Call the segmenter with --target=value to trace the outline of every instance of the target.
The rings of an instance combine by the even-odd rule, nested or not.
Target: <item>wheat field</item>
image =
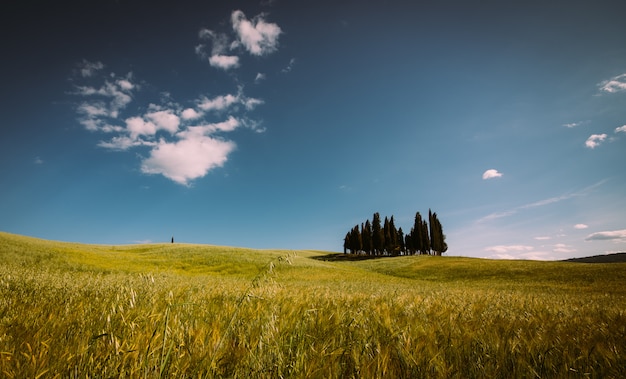
[[[626,264],[584,264],[560,262],[498,261],[465,258],[412,256],[353,261],[327,252],[256,250],[202,245],[166,244],[116,246],[88,245],[47,241],[0,232],[0,376],[11,378],[532,378],[626,378]]]

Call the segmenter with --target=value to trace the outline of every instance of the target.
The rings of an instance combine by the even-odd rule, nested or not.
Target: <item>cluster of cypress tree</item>
[[[391,218],[385,217],[381,227],[381,219],[378,212],[374,213],[372,221],[368,220],[364,223],[357,225],[348,232],[344,239],[344,253],[373,255],[378,256],[389,256],[423,254],[434,255],[440,255],[448,250],[441,224],[436,214],[429,209],[428,222],[421,217],[420,212],[416,212],[414,224],[409,233],[405,235],[402,228],[396,229],[393,214]]]

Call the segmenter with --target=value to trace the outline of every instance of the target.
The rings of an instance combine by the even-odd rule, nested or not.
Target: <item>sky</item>
[[[226,1],[62,0],[17,2],[0,5],[3,58],[0,62],[0,229],[4,231],[48,239],[103,244],[124,244],[171,241],[245,247],[342,251],[344,234],[376,213],[394,217],[395,225],[408,232],[417,211],[426,216],[431,208],[441,220],[451,256],[550,260],[626,251],[626,4],[622,1],[330,1],[284,0]]]

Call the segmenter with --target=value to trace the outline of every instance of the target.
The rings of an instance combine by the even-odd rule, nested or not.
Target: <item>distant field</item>
[[[355,260],[325,252],[259,250],[188,244],[161,244],[114,246],[92,245],[47,241],[0,232],[0,377],[63,378],[108,377],[145,378],[235,377],[244,378],[310,377],[315,378],[531,378],[564,377],[618,378],[626,376],[626,264],[480,260],[468,258],[417,256]]]

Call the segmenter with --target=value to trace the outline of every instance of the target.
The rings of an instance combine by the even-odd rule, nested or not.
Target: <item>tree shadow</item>
[[[310,258],[321,261],[341,262],[348,261],[358,261],[389,258],[393,256],[380,256],[360,254],[352,254],[334,253],[325,255],[312,257]]]

